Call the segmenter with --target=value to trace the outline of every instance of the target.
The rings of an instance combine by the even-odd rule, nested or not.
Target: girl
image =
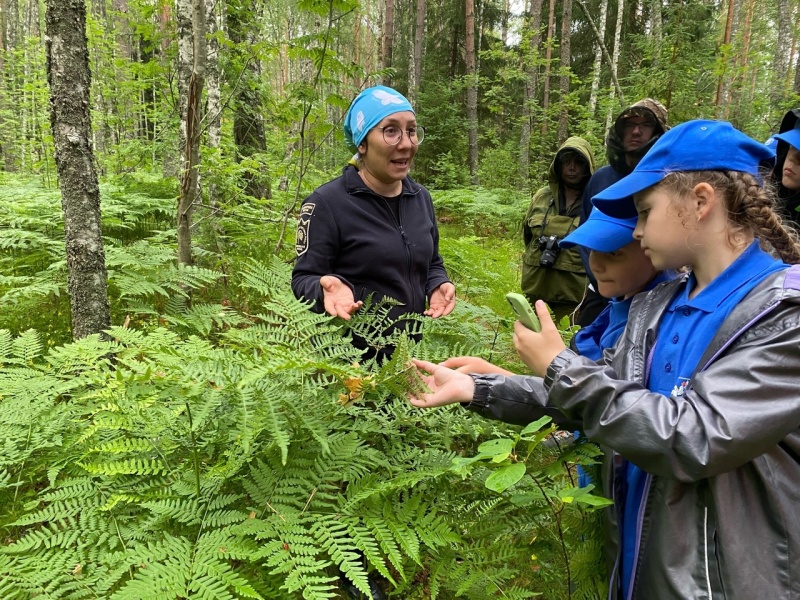
[[[783,226],[759,178],[760,163],[773,157],[770,150],[723,122],[689,121],[664,134],[630,175],[594,197],[595,206],[614,216],[639,215],[634,235],[657,269],[691,267],[691,273],[634,300],[626,329],[613,351],[598,364],[567,350],[540,300],[535,305],[543,327],[540,335],[515,324],[515,345],[531,370],[544,376],[548,406],[580,422],[589,437],[609,448],[603,475],[604,491],[616,502],[609,516],[610,550],[614,558],[609,598],[722,598],[738,600],[800,597],[800,410],[796,381],[800,366],[800,269],[787,265],[800,260],[796,237]],[[441,405],[454,401],[485,401],[486,397],[517,398],[527,393],[517,380],[498,375],[468,375],[419,361],[432,392],[410,400],[417,406]],[[619,200],[633,194],[635,204]],[[761,244],[782,258],[775,259]]]

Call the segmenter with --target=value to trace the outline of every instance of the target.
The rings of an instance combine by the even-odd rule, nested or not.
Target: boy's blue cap
[[[579,245],[598,252],[614,252],[634,241],[633,234],[637,221],[636,217],[628,219],[620,219],[608,216],[596,208],[593,208],[588,219],[576,229],[564,238],[558,245],[562,248],[568,248]]]
[[[798,119],[793,129],[789,130],[785,132],[773,135],[771,139],[781,140],[789,144],[795,148],[800,150],[800,119]],[[777,148],[777,141],[776,146]]]
[[[704,120],[692,120],[676,126],[662,135],[630,174],[593,197],[591,202],[606,214],[621,218],[630,218],[636,215],[636,210],[630,196],[655,185],[672,172],[715,170],[746,172],[759,178],[759,170],[765,162],[774,164],[775,152],[736,129],[728,122]]]
[[[377,85],[363,90],[352,102],[344,118],[343,128],[346,142],[352,149],[357,149],[370,130],[386,117],[394,113],[407,111],[414,112],[410,103],[402,94],[391,88],[381,85]]]

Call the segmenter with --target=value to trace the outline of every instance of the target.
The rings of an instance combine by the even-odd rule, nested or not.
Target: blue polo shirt
[[[574,347],[579,354],[596,361],[601,359],[604,350],[613,347],[624,330],[628,320],[628,315],[633,297],[625,299],[612,299],[604,309],[591,324],[580,329],[573,337]],[[649,291],[660,283],[673,279],[676,274],[672,271],[661,271],[653,278],[642,291]]]
[[[683,291],[675,296],[662,317],[651,364],[648,389],[666,396],[679,397],[684,393],[695,370],[699,367],[698,362],[723,322],[738,303],[770,273],[788,268],[786,264],[763,251],[756,240],[730,265],[696,296],[690,299],[689,295],[696,285],[696,278],[691,273]],[[621,501],[620,530],[621,534],[622,588],[628,598],[636,558],[639,534],[638,525],[644,505],[647,473],[628,462],[625,466],[624,497]]]
[[[770,273],[788,268],[788,265],[761,250],[758,241],[754,241],[741,255],[696,296],[690,299],[689,295],[696,285],[696,278],[691,274],[685,287],[672,301],[661,321],[651,364],[648,389],[667,395],[681,395],[691,376],[698,366],[698,362],[721,325],[733,309],[748,293]]]

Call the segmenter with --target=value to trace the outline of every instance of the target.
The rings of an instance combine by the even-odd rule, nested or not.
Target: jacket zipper
[[[405,247],[407,260],[407,274],[406,272],[407,283],[411,292],[411,305],[416,307],[416,293],[412,278],[412,268],[413,264],[409,241],[403,226],[401,217],[403,209],[402,199],[399,201],[398,210],[398,218],[395,218],[394,214],[387,200],[382,196],[378,195],[386,208],[391,218],[398,230]]]

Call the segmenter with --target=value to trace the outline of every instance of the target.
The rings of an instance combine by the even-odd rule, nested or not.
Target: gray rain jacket
[[[518,422],[530,421],[559,409],[559,421],[571,427],[579,423],[590,439],[604,446],[603,490],[610,498],[617,498],[622,456],[647,472],[644,519],[639,526],[639,546],[631,598],[640,600],[663,599],[787,600],[800,598],[800,317],[800,265],[768,276],[731,312],[704,353],[684,395],[676,398],[650,392],[645,386],[661,315],[674,295],[685,285],[686,277],[666,283],[634,299],[627,328],[614,349],[608,350],[598,364],[565,349],[550,365],[545,380],[536,377],[475,375],[475,396],[469,408],[489,417]],[[616,508],[611,507],[608,515],[611,586],[609,598],[623,598],[618,588],[618,540]]]

